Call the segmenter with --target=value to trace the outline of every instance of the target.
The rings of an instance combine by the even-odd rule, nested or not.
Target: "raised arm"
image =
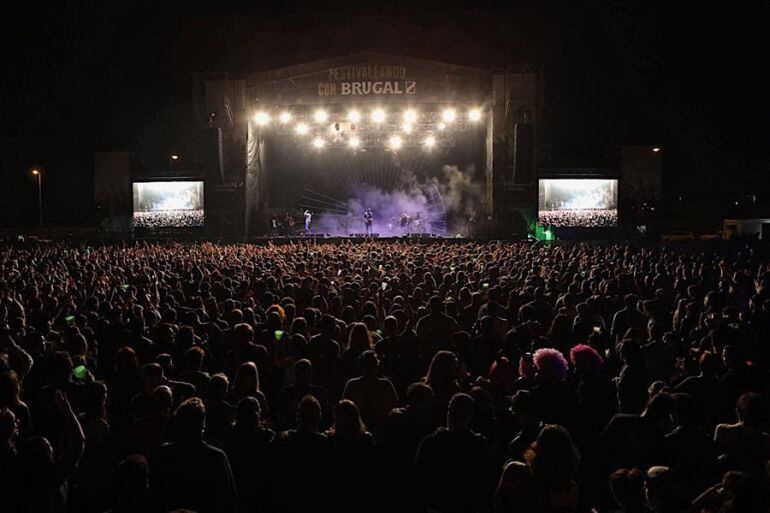
[[[81,426],[70,404],[66,395],[60,390],[55,390],[54,399],[57,407],[64,417],[66,442],[64,449],[56,462],[59,478],[63,481],[67,479],[73,474],[76,469],[84,449],[85,437]]]

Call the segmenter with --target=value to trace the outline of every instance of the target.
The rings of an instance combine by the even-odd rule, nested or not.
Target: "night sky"
[[[484,67],[526,63],[543,68],[545,84],[543,140],[553,165],[601,165],[609,147],[619,144],[663,145],[666,195],[684,194],[694,205],[736,185],[759,190],[770,183],[770,85],[767,70],[769,44],[770,2],[725,3],[694,1],[645,2],[585,0],[577,2],[507,2],[504,8],[478,2],[284,2],[270,8],[253,1],[250,8],[228,8],[224,2],[106,2],[19,2],[3,11],[0,119],[1,226],[36,222],[36,185],[28,171],[34,166],[44,167],[46,217],[55,224],[88,223],[92,215],[93,152],[144,148],[148,143],[174,151],[185,147],[184,135],[195,122],[191,106],[192,72],[207,70],[243,73],[364,50],[374,50]]]

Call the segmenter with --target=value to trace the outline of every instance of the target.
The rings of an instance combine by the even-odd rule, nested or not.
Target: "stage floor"
[[[357,242],[376,241],[403,242],[422,242],[445,241],[466,241],[471,239],[463,237],[452,237],[436,235],[424,235],[416,235],[373,237],[359,236],[361,235],[343,236],[309,235],[295,236],[255,237],[249,238],[247,242],[254,243],[266,243],[270,242],[279,244],[303,242],[326,243],[337,243],[345,241]]]

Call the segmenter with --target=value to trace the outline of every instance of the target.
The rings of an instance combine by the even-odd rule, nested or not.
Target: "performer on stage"
[[[473,237],[475,235],[476,213],[474,209],[466,216],[465,231],[465,236],[469,238]]]
[[[421,212],[417,212],[413,220],[413,224],[414,230],[417,234],[423,231],[423,220]]]
[[[372,234],[373,214],[372,210],[369,208],[367,208],[363,215],[365,226],[365,232],[367,236]]]
[[[294,229],[295,221],[293,216],[290,212],[286,212],[285,215],[285,224],[287,233],[287,236],[291,237],[294,233]]]
[[[404,234],[408,234],[410,230],[411,221],[411,217],[405,212],[404,212],[401,217],[400,223],[401,229]]]
[[[311,233],[310,227],[312,219],[313,214],[310,210],[306,209],[304,213],[305,225],[305,231],[306,235]]]

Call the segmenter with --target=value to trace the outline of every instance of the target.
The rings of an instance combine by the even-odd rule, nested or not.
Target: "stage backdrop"
[[[358,106],[376,105],[405,107],[411,105],[422,112],[440,113],[446,104],[460,107],[479,106],[483,109],[484,121],[480,127],[484,155],[477,166],[482,184],[479,221],[492,229],[499,226],[510,236],[511,217],[521,217],[519,210],[535,211],[534,172],[537,166],[537,137],[542,95],[538,69],[528,65],[508,67],[504,70],[478,68],[374,52],[359,52],[348,55],[258,72],[237,78],[220,75],[199,77],[202,85],[196,89],[196,109],[203,124],[213,112],[215,119],[213,124],[222,130],[223,175],[233,172],[232,179],[225,178],[224,183],[242,184],[245,219],[249,235],[264,234],[267,212],[278,205],[270,205],[269,177],[276,172],[276,159],[271,156],[270,127],[254,126],[254,113],[264,110],[274,113],[285,108],[294,112],[311,112],[318,106],[327,106],[330,111]],[[515,192],[505,189],[515,186]]]

